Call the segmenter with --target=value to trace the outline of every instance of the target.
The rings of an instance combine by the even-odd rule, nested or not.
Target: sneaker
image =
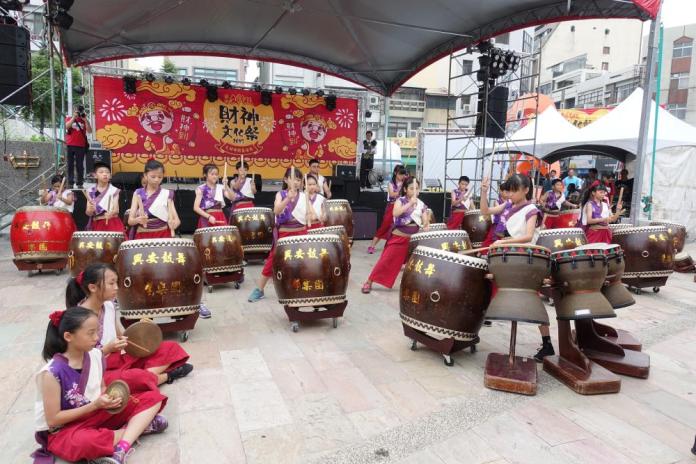
[[[265,296],[263,291],[258,288],[255,288],[249,296],[248,298],[248,302],[252,302],[252,303],[260,300],[264,298]]]
[[[89,460],[88,459],[87,464],[120,464],[120,461],[118,461],[111,457],[102,457],[97,459]]]
[[[696,437],[695,440],[694,445],[691,450],[692,454],[696,455]]]
[[[361,292],[365,294],[369,294],[371,291],[371,283],[367,282],[365,282],[362,287],[361,290]]]
[[[120,446],[117,445],[114,450],[114,453],[111,458],[115,463],[122,464],[126,464],[127,458],[134,450],[132,447],[127,451],[123,450]]]
[[[375,252],[376,251],[374,246],[368,246],[367,253],[370,254],[374,254]]]
[[[203,319],[207,319],[211,318],[212,314],[210,310],[202,303],[201,302],[199,309],[199,317]]]
[[[188,375],[193,369],[193,365],[189,364],[190,363],[186,363],[178,367],[167,373],[167,379],[166,383],[171,384],[175,381]]]
[[[168,427],[168,423],[167,419],[163,416],[158,414],[155,417],[142,433],[141,435],[145,435],[156,434],[162,433]]]
[[[555,355],[555,352],[552,344],[548,343],[550,344],[543,344],[539,350],[537,352],[534,357],[534,359],[538,362],[543,362],[543,358],[547,356],[550,356]]]
[[[484,320],[483,325],[487,327],[491,327],[492,326],[492,322],[489,320]]]

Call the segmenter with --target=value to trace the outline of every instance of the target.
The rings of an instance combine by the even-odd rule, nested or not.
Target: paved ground
[[[540,389],[536,397],[525,397],[488,390],[483,385],[482,368],[489,352],[506,350],[510,324],[500,322],[482,330],[478,354],[458,353],[454,367],[445,367],[440,356],[425,349],[412,352],[399,324],[397,292],[378,289],[368,296],[360,294],[360,283],[378,257],[365,254],[366,242],[355,243],[347,313],[336,330],[327,322],[311,324],[293,333],[270,285],[266,300],[252,305],[245,301],[261,268],[252,264],[242,289],[218,288],[203,297],[214,313],[213,319],[200,321],[185,346],[196,368],[188,378],[162,388],[170,399],[165,413],[171,424],[165,435],[144,438],[129,463],[380,463],[657,463],[696,462],[690,451],[696,428],[696,285],[691,275],[675,274],[660,293],[637,296],[638,305],[621,310],[611,324],[639,334],[653,362],[649,380],[623,378],[620,394],[590,397],[579,396],[539,369]],[[14,270],[7,235],[0,237],[0,348],[0,447],[4,462],[26,463],[33,448],[33,375],[41,365],[40,354],[48,312],[63,307],[65,276],[41,275],[30,278]],[[536,327],[522,324],[518,338],[518,353],[533,355],[540,341]]]

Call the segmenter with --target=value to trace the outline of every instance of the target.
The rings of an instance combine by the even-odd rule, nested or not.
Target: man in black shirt
[[[366,133],[366,137],[362,143],[360,169],[360,181],[361,187],[367,188],[370,187],[369,176],[369,172],[373,169],[375,152],[377,143],[373,138],[373,132],[368,130]]]

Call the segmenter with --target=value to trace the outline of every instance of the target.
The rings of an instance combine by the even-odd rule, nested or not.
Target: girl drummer
[[[566,200],[566,198],[563,192],[564,185],[561,179],[555,179],[551,181],[552,189],[544,193],[540,199],[541,210],[547,215],[544,225],[548,229],[561,228],[566,226],[563,224],[559,225],[556,221],[556,215],[563,209],[575,209],[579,206]]]
[[[88,199],[85,212],[89,219],[86,229],[92,231],[99,231],[124,232],[125,227],[119,216],[119,200],[120,190],[110,184],[111,176],[111,171],[109,166],[104,163],[95,163],[95,174],[97,182],[95,186],[89,189],[87,193]]]
[[[175,229],[179,227],[180,220],[173,202],[174,192],[160,187],[164,174],[164,166],[158,161],[151,159],[145,165],[144,171],[147,183],[146,187],[137,189],[134,193],[128,219],[128,225],[137,227],[134,239],[161,238],[172,237]]]
[[[390,236],[393,225],[394,218],[393,213],[394,204],[396,200],[400,195],[400,191],[404,180],[408,174],[404,166],[398,165],[394,167],[391,181],[388,184],[387,203],[382,222],[375,235],[370,245],[367,250],[368,254],[373,254],[380,240],[387,240]]]
[[[429,230],[430,209],[418,198],[419,188],[419,181],[414,177],[409,177],[403,183],[400,190],[400,197],[394,202],[393,211],[393,225],[391,234],[379,259],[367,280],[363,285],[361,291],[366,294],[371,292],[373,282],[391,289],[399,273],[408,256],[408,248],[411,235],[417,232],[422,227],[425,232]]]
[[[307,174],[305,178],[308,210],[307,221],[308,229],[321,228],[325,220],[325,216],[324,203],[326,199],[320,192],[320,184],[317,179],[313,174]]]
[[[235,195],[226,185],[228,179],[224,179],[224,184],[218,184],[219,176],[219,172],[217,166],[213,164],[206,164],[203,169],[206,182],[196,188],[195,192],[194,207],[194,212],[199,215],[197,228],[201,228],[218,225],[225,225],[227,221],[222,209],[224,205],[224,197],[233,200]]]
[[[74,196],[72,191],[68,189],[64,189],[64,177],[60,175],[54,175],[51,179],[52,190],[42,191],[40,201],[41,204],[45,204],[54,207],[63,208],[72,213],[74,209]]]
[[[234,197],[231,199],[233,207],[233,211],[239,209],[254,207],[254,197],[257,191],[253,177],[247,177],[247,174],[249,166],[246,162],[240,161],[236,163],[235,167],[237,171],[237,176],[231,180],[229,182],[230,187],[234,193]]]
[[[607,190],[604,185],[600,184],[592,186],[585,194],[583,200],[583,205],[581,215],[581,221],[588,243],[605,243],[610,244],[612,241],[612,233],[607,224],[615,222],[624,213],[621,201],[617,202],[617,212],[611,215],[610,206],[606,200]]]
[[[298,169],[288,168],[285,173],[283,185],[283,189],[276,194],[274,203],[275,225],[274,236],[279,238],[306,234],[307,212],[307,206],[305,196],[301,190],[302,184],[302,172]],[[272,276],[272,263],[275,250],[274,246],[265,262],[258,285],[252,292],[248,298],[248,302],[255,302],[263,298],[265,287]]]
[[[482,244],[483,247],[487,247],[494,243],[497,240],[505,236],[505,231],[504,224],[501,224],[501,214],[492,214],[492,223],[489,229],[486,237]],[[499,197],[496,202],[496,206],[504,205],[505,206],[509,205],[510,201],[510,193],[507,181],[500,183],[498,188],[499,192]]]
[[[470,182],[469,178],[466,176],[460,176],[458,183],[458,187],[451,192],[451,210],[450,217],[447,223],[447,228],[451,230],[456,230],[461,229],[461,227],[465,212],[470,208],[470,191],[468,187]]]
[[[146,357],[138,358],[123,352],[127,344],[127,337],[123,336],[124,330],[117,318],[114,303],[118,288],[118,276],[112,267],[103,263],[95,263],[90,265],[75,278],[70,278],[66,290],[66,303],[68,307],[79,305],[92,311],[98,318],[99,339],[96,346],[101,349],[105,357],[107,371],[124,371],[130,369],[144,369],[157,376],[157,385],[169,383],[186,376],[193,370],[193,366],[187,363],[189,356],[177,342],[163,340],[156,351]]]
[[[35,463],[53,462],[53,455],[70,462],[103,458],[98,462],[124,464],[132,443],[142,435],[162,432],[168,425],[166,419],[158,415],[168,399],[156,390],[132,393],[123,411],[113,414],[109,411],[120,407],[122,399],[105,394],[105,385],[102,373],[102,352],[94,347],[99,339],[99,325],[97,316],[89,309],[74,307],[64,311],[56,311],[50,315],[42,357],[48,362],[37,375],[37,400],[35,404],[35,416],[37,420],[37,441],[43,446],[33,454]]]

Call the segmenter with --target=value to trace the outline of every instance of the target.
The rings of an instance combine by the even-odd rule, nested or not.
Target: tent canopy
[[[631,18],[646,20],[655,16],[661,0],[439,0],[435,1],[407,0],[154,0],[147,2],[139,0],[90,0],[75,3],[68,12],[74,19],[72,27],[61,32],[61,44],[69,64],[77,65],[149,55],[210,55],[240,57],[293,64],[345,78],[382,94],[391,94],[410,77],[432,62],[448,54],[504,32],[528,26],[568,19],[613,18]]]

